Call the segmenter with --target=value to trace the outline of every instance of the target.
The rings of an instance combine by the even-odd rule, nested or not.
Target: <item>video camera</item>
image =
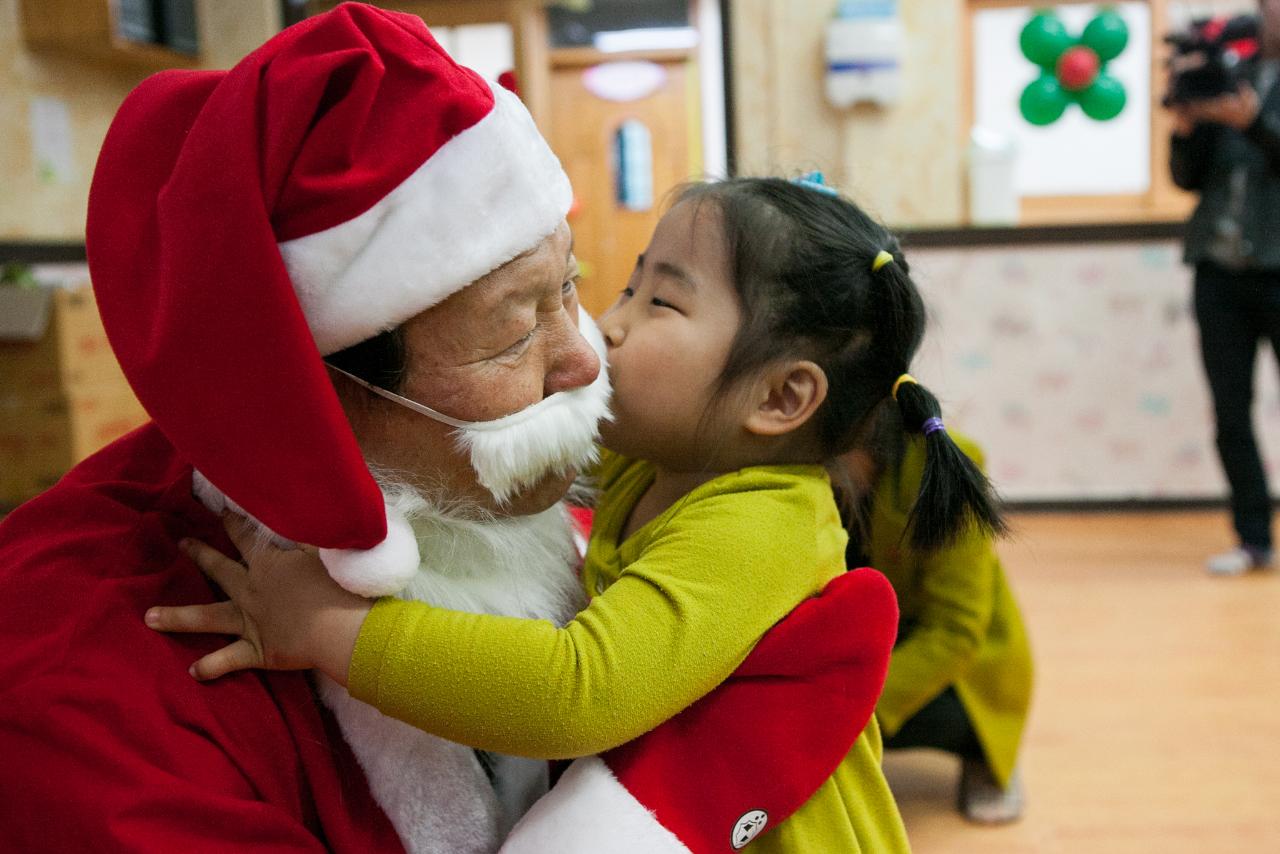
[[[1236,92],[1242,80],[1239,66],[1245,60],[1255,55],[1259,48],[1260,22],[1255,15],[1241,15],[1233,18],[1196,19],[1184,32],[1167,35],[1164,40],[1173,46],[1174,52],[1168,63],[1171,73],[1169,90],[1162,101],[1166,107],[1206,100]]]

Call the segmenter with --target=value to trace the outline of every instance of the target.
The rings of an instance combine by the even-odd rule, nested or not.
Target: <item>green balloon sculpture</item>
[[[1129,40],[1128,28],[1123,19],[1114,9],[1104,9],[1092,19],[1079,39],[1072,37],[1059,17],[1051,10],[1039,10],[1020,32],[1020,46],[1023,56],[1041,68],[1039,76],[1024,88],[1020,98],[1020,111],[1025,120],[1036,126],[1047,126],[1059,120],[1072,102],[1078,103],[1087,116],[1098,121],[1109,121],[1122,113],[1128,99],[1123,84],[1106,71],[1107,64],[1124,52]]]

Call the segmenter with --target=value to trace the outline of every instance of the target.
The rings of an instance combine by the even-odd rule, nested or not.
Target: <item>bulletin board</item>
[[[965,84],[962,88],[961,145],[967,147],[972,127],[980,122],[1008,130],[1023,151],[1016,181],[1022,191],[1020,225],[1046,225],[1185,221],[1194,206],[1194,196],[1174,186],[1168,168],[1171,116],[1159,104],[1163,93],[1167,50],[1162,37],[1186,20],[1177,0],[1124,0],[1120,2],[1028,2],[1024,0],[967,0],[962,35]],[[1128,95],[1124,115],[1106,124],[1082,116],[1074,104],[1060,121],[1044,129],[1034,128],[1020,120],[1017,97],[1038,71],[1021,53],[1017,36],[1036,11],[1050,9],[1059,15],[1073,34],[1079,34],[1087,22],[1103,8],[1116,8],[1124,18],[1131,34],[1125,52],[1108,66],[1108,72],[1122,79]]]
[[[1060,196],[1147,193],[1151,184],[1151,81],[1152,25],[1149,5],[1144,2],[1121,2],[1112,7],[1126,22],[1130,35],[1128,47],[1106,69],[1126,88],[1127,104],[1122,115],[1108,122],[1093,121],[1072,105],[1059,121],[1044,127],[1032,126],[1020,116],[1018,102],[1023,88],[1037,76],[1039,69],[1026,59],[1019,48],[1019,32],[1042,4],[977,9],[972,20],[974,68],[974,124],[1008,134],[1018,150],[1015,185],[1021,196]],[[1079,34],[1100,8],[1096,2],[1055,6],[1055,11],[1072,34]]]

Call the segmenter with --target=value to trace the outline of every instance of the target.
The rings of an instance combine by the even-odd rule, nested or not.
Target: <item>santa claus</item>
[[[214,542],[233,555],[218,515],[230,509],[251,517],[274,543],[315,545],[332,577],[354,593],[422,598],[450,608],[567,621],[582,603],[573,533],[562,500],[578,471],[593,459],[596,423],[607,414],[608,385],[598,333],[576,303],[567,178],[517,98],[451,61],[418,18],[347,3],[285,31],[229,71],[169,71],[146,80],[122,105],[103,146],[90,197],[87,238],[93,283],[111,344],[153,422],[94,456],[0,525],[0,751],[6,758],[0,835],[13,849],[493,852],[533,802],[542,800],[506,844],[509,852],[734,850],[800,806],[843,758],[872,711],[893,631],[876,596],[875,620],[840,627],[847,641],[801,666],[796,652],[846,614],[839,593],[780,624],[722,689],[640,740],[573,766],[549,797],[546,763],[486,754],[424,734],[350,698],[340,687],[288,671],[241,673],[206,686],[189,679],[185,664],[222,646],[220,637],[155,634],[141,620],[148,605],[219,601],[221,596],[176,545],[184,536]]]

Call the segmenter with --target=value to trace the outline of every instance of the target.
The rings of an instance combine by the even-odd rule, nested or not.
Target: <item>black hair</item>
[[[824,463],[859,446],[891,398],[894,383],[907,371],[924,335],[925,308],[896,237],[855,204],[828,189],[778,178],[737,178],[723,181],[687,185],[676,195],[676,203],[712,203],[720,214],[731,272],[743,318],[716,386],[718,395],[726,393],[738,380],[782,358],[812,359],[826,373],[829,394],[814,415],[819,454]],[[910,516],[911,545],[924,551],[950,543],[970,523],[992,535],[1006,531],[989,480],[942,429],[924,436],[927,455],[921,487]],[[909,434],[922,434],[930,419],[942,417],[938,400],[922,385],[902,383],[896,397],[902,428]],[[880,252],[890,252],[893,261],[874,270]]]
[[[407,357],[402,327],[396,327],[325,357],[326,362],[371,384],[393,392],[400,392],[406,371]]]

